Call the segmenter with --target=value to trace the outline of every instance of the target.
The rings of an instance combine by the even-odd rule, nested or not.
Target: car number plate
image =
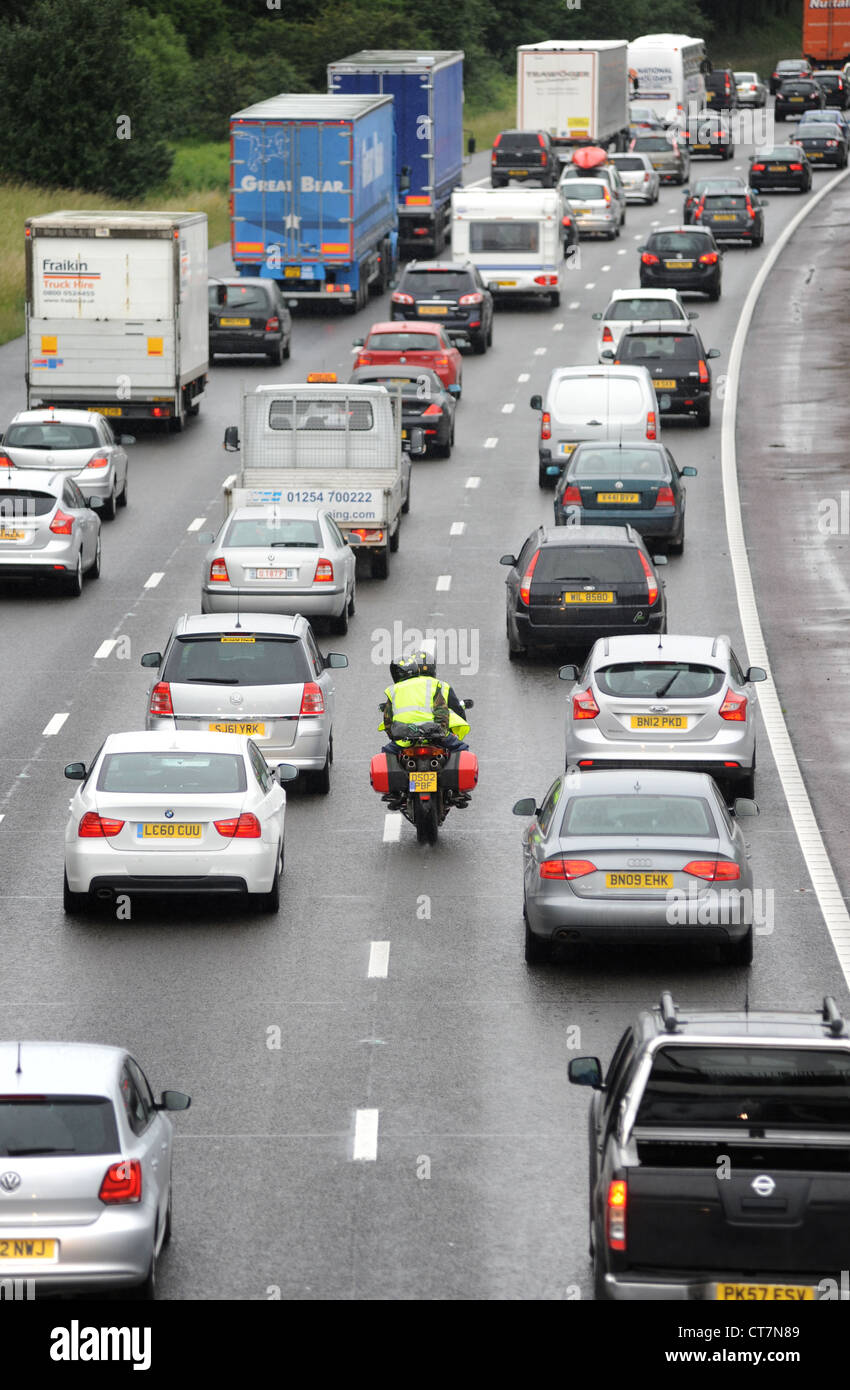
[[[297,578],[298,574],[298,568],[258,568],[254,573],[253,577],[259,580],[291,580]]]
[[[221,327],[240,326],[250,326],[250,318],[220,318],[219,323]]]
[[[208,723],[208,730],[212,732],[227,733],[255,736],[265,736],[266,727],[264,722],[250,721],[219,721]]]
[[[202,838],[203,828],[200,823],[142,823],[137,826],[137,837],[145,839],[198,839]]]
[[[406,429],[402,429],[401,434],[402,439],[407,439],[408,437],[408,430]]]
[[[623,871],[606,874],[606,887],[615,889],[620,888],[669,889],[673,888],[673,874],[665,872],[647,872]]]
[[[688,270],[693,268],[693,261],[678,260],[680,261],[666,261],[664,266],[668,269],[673,270]]]
[[[592,211],[591,209],[583,208],[574,209],[579,217],[590,216]]]
[[[561,456],[568,456],[575,450],[576,446],[575,444],[567,444],[563,443],[559,445],[559,452]]]
[[[520,176],[528,174],[528,170],[524,168],[520,169],[510,169],[508,172],[510,176]]]
[[[49,1260],[55,1260],[57,1256],[57,1243],[54,1239],[32,1238],[1,1238],[0,1243],[0,1260],[28,1260],[32,1259]]]
[[[285,278],[298,278],[300,274],[300,268],[296,266],[288,266],[284,268]]]
[[[615,504],[620,503],[625,503],[634,504],[639,502],[640,498],[640,493],[599,492],[596,497],[597,503]]]
[[[632,715],[631,720],[631,729],[636,730],[687,730],[689,726],[689,716],[675,715]]]
[[[27,534],[25,531],[15,530],[8,530],[4,528],[0,528],[0,540],[22,540],[26,539]]]
[[[421,771],[409,773],[409,791],[416,792],[437,792],[437,771]]]
[[[445,315],[448,311],[447,306],[441,305],[419,305],[418,309],[419,315]]]
[[[713,214],[713,221],[724,220],[736,220],[736,214],[732,213],[717,213]]]
[[[615,599],[614,591],[565,591],[563,596],[564,604],[613,604]]]
[[[791,96],[790,99],[793,102],[803,102],[804,98],[801,96]]]
[[[656,388],[667,389],[671,390],[676,388],[677,383],[675,379],[654,379],[653,384]]]
[[[506,287],[515,287],[518,281],[514,280],[499,280],[494,282],[494,283],[497,288]]]
[[[116,417],[120,417],[122,414],[122,407],[101,407],[93,406],[88,408],[97,413],[99,413],[105,416]]]
[[[823,157],[823,153],[820,151],[810,149],[807,152],[809,159],[817,159]]]
[[[814,1301],[814,1288],[809,1286],[768,1285],[729,1283],[716,1285],[716,1301]]]

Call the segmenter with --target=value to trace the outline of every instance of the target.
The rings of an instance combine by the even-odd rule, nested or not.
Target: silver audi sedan
[[[52,475],[61,472],[71,475],[86,498],[101,498],[103,519],[114,520],[117,507],[128,505],[128,457],[124,448],[136,441],[131,435],[115,436],[107,420],[98,412],[47,407],[20,412],[14,417],[0,440],[0,465],[4,454],[19,468],[45,470]]]
[[[166,1112],[188,1110],[191,1098],[179,1091],[165,1090],[157,1102],[141,1066],[122,1048],[74,1042],[0,1041],[0,1276],[33,1283],[36,1294],[125,1288],[141,1298],[155,1298],[157,1262],[172,1233],[172,1124]]]
[[[345,634],[356,603],[355,556],[327,508],[307,505],[289,506],[240,507],[232,512],[206,552],[202,575],[201,606],[203,613],[234,613],[241,607],[252,611],[329,619],[332,632]]]
[[[96,580],[101,573],[101,520],[97,513],[101,506],[100,498],[85,499],[72,477],[63,474],[17,468],[3,469],[0,458],[0,578],[43,578],[57,582],[64,593],[77,597],[82,593],[84,574]]]
[[[516,802],[515,815],[532,817],[523,838],[525,957],[529,965],[549,960],[553,947],[664,944],[718,947],[726,962],[744,965],[752,960],[754,901],[747,847],[736,816],[757,814],[756,803],[740,798],[730,812],[712,778],[704,773],[642,769],[581,772],[572,768],[557,778],[539,806],[532,797]]]

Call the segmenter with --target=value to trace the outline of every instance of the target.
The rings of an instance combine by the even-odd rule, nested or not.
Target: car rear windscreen
[[[208,293],[209,308],[215,312],[233,311],[242,310],[248,313],[268,314],[270,307],[270,299],[266,290],[260,286],[210,285]]]
[[[105,755],[98,775],[97,790],[108,793],[147,794],[174,796],[182,794],[224,794],[244,792],[247,788],[244,760],[240,754],[228,753],[160,751],[130,751]]]
[[[606,192],[609,192],[606,185],[600,181],[590,182],[570,178],[562,182],[561,187],[565,189],[570,202],[585,202],[604,201]]]
[[[824,122],[802,126],[798,126],[796,132],[796,139],[814,139],[819,140],[832,139],[837,142],[843,138],[839,128]]]
[[[781,1127],[802,1130],[850,1131],[850,1057],[845,1051],[811,1048],[752,1046],[743,1045],[664,1046],[657,1052],[636,1118],[636,1125],[718,1126],[744,1129]]]
[[[649,480],[662,480],[669,476],[667,465],[659,452],[632,448],[592,449],[586,452],[583,445],[578,455],[573,458],[568,469],[569,479],[596,478],[641,478]]]
[[[616,160],[616,166],[619,171],[639,171],[646,172],[646,166],[643,159],[639,156],[635,155],[621,155]]]
[[[183,637],[176,640],[169,653],[161,679],[175,683],[247,685],[297,684],[312,679],[306,651],[298,639],[252,634],[247,630],[241,634],[224,633],[209,637]]]
[[[521,252],[536,253],[539,249],[539,238],[540,224],[536,222],[469,222],[469,252]]]
[[[663,253],[680,253],[696,257],[711,249],[707,237],[684,232],[656,233],[651,239],[649,244],[652,251]]]
[[[57,499],[53,495],[25,489],[5,490],[0,489],[0,525],[6,525],[11,520],[23,517],[36,517],[49,515],[57,504]]]
[[[120,1151],[120,1142],[112,1103],[107,1097],[91,1096],[34,1095],[25,1097],[0,1095],[0,1154],[4,1159],[30,1156],[114,1154]]]
[[[621,362],[631,361],[660,360],[672,358],[694,362],[698,361],[700,356],[695,337],[690,334],[635,334],[629,333],[622,336],[617,352],[617,356]]]
[[[637,661],[616,663],[596,670],[593,676],[601,691],[613,697],[641,699],[688,699],[705,698],[718,692],[725,679],[724,671],[699,663],[660,660],[656,662]]]
[[[296,431],[344,430],[352,432],[371,430],[374,423],[371,402],[352,398],[319,399],[315,398],[273,400],[269,407],[268,423],[271,430],[292,430],[294,419]]]
[[[475,288],[468,271],[462,270],[455,271],[447,270],[417,270],[407,270],[401,288],[417,297],[438,297],[442,295],[454,298],[461,294],[473,292]],[[376,346],[374,338],[369,345]]]
[[[440,336],[436,333],[417,332],[399,333],[388,333],[371,334],[363,351],[389,351],[403,353],[413,351],[439,351],[441,346]]]
[[[717,831],[706,801],[702,798],[677,795],[641,794],[574,796],[567,804],[560,832],[562,837],[576,835],[621,835],[630,837],[648,835],[671,837],[690,836],[715,836]]]
[[[560,422],[580,414],[583,421],[606,416],[633,416],[640,413],[646,402],[644,392],[636,379],[629,377],[614,378],[596,377],[565,378],[557,383],[551,408],[552,415]]]
[[[269,517],[255,520],[245,518],[237,519],[232,522],[221,543],[225,547],[248,547],[255,546],[273,548],[317,548],[321,543],[321,528],[316,520]]]
[[[498,144],[494,146],[499,152],[527,150],[532,150],[542,154],[542,148],[536,132],[507,131],[509,132],[502,132],[498,140]]]
[[[654,152],[671,152],[673,148],[670,140],[665,136],[658,136],[649,135],[636,137],[637,141],[637,147],[639,151]]]
[[[683,312],[675,302],[668,299],[656,299],[638,298],[633,300],[623,299],[612,302],[604,312],[603,319],[614,322],[627,321],[681,321],[684,316]]]
[[[93,427],[85,425],[46,422],[48,423],[23,423],[10,425],[4,437],[4,444],[11,448],[47,449],[54,451],[83,449],[97,447],[99,443],[97,432]]]
[[[579,581],[605,588],[622,583],[646,583],[645,574],[635,545],[608,545],[596,547],[585,544],[548,545],[541,548],[532,583],[553,583],[563,581],[573,584]]]
[[[817,93],[817,84],[809,81],[789,81],[787,80],[782,83],[780,95],[806,95]]]
[[[753,158],[760,162],[782,162],[792,160],[799,160],[800,153],[799,149],[793,146],[787,146],[783,147],[778,147],[768,150],[758,150]]]

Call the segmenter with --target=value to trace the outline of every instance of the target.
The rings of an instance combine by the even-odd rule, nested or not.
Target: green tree
[[[167,136],[174,141],[184,138],[187,124],[192,119],[196,97],[196,68],[190,57],[186,41],[176,29],[172,20],[163,14],[154,15],[141,8],[128,17],[126,32],[132,43],[136,56],[149,66],[151,100],[162,116]]]

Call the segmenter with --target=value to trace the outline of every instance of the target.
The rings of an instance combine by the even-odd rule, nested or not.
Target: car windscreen
[[[487,221],[485,222],[469,222],[469,248],[471,252],[537,252],[539,248],[539,240],[540,226],[539,222]]]
[[[655,233],[651,238],[649,244],[652,251],[664,253],[681,253],[695,257],[705,253],[711,249],[707,238],[694,233],[681,232]]]
[[[46,516],[50,514],[57,504],[57,499],[53,495],[25,489],[6,490],[0,489],[0,526],[8,527],[8,523],[17,518]]]
[[[591,448],[588,452],[583,446],[568,466],[569,479],[596,478],[641,478],[649,480],[661,480],[669,477],[669,469],[660,452],[635,448],[611,449]]]
[[[263,635],[246,632],[238,634],[231,632],[206,636],[189,636],[178,638],[169,652],[161,679],[172,683],[246,685],[297,684],[311,679],[308,657],[299,639]]]
[[[585,544],[573,544],[542,547],[534,572],[533,583],[551,583],[563,581],[567,584],[582,582],[604,588],[621,583],[645,582],[645,576],[637,548],[632,545],[610,545],[595,547]]]
[[[707,803],[702,797],[640,793],[576,796],[567,803],[560,831],[562,837],[579,835],[679,837],[683,836],[714,837],[718,833]]]
[[[646,172],[646,165],[643,158],[638,155],[621,155],[616,160],[616,166],[619,171],[639,171]]]
[[[750,1046],[744,1044],[665,1046],[657,1051],[636,1117],[636,1125],[719,1126],[743,1129],[782,1128],[850,1131],[850,1056],[842,1050],[764,1046]]]
[[[268,292],[262,287],[257,285],[210,285],[208,293],[209,308],[216,312],[243,310],[247,312],[270,313],[270,300]]]
[[[12,448],[48,449],[52,451],[73,450],[98,447],[99,441],[96,429],[86,425],[46,422],[44,423],[22,423],[10,425],[4,437],[5,445]]]
[[[439,336],[435,333],[416,332],[398,333],[387,332],[371,334],[366,343],[364,351],[389,351],[403,353],[413,351],[428,351],[435,352],[440,350],[441,344]]]
[[[583,181],[570,177],[569,180],[563,180],[561,186],[566,188],[568,198],[573,202],[585,202],[604,201],[609,190],[605,184],[599,181],[593,182]]]
[[[692,699],[708,697],[718,692],[727,677],[722,670],[705,664],[670,660],[621,662],[595,669],[594,678],[601,691],[613,697],[643,699]]]
[[[292,430],[294,419],[296,431],[342,430],[351,432],[372,430],[374,424],[372,406],[369,401],[341,397],[332,399],[304,398],[273,400],[269,406],[268,423],[271,430]]]
[[[692,334],[630,334],[623,335],[616,354],[621,362],[651,359],[675,358],[695,362],[699,360],[700,355],[696,341]]]
[[[653,299],[639,298],[614,300],[604,312],[603,319],[613,321],[662,321],[683,320],[684,312],[675,301],[667,299]]]
[[[151,751],[118,752],[105,755],[98,775],[97,790],[105,793],[173,795],[185,794],[223,794],[243,792],[248,788],[243,757],[234,753]]]
[[[580,415],[583,421],[596,417],[628,415],[633,416],[640,413],[646,399],[640,383],[634,378],[579,377],[564,379],[557,383],[550,411],[557,421]]]
[[[453,298],[466,293],[473,292],[476,288],[471,279],[470,273],[465,270],[417,270],[407,270],[403,278],[402,289],[418,298],[424,297],[447,296]],[[375,345],[374,339],[370,345]]]
[[[238,518],[232,522],[221,543],[223,547],[245,547],[256,546],[272,548],[318,548],[322,542],[320,524],[315,520],[277,517],[267,517],[258,519]]]
[[[653,152],[671,152],[673,148],[671,141],[665,136],[646,135],[648,136],[637,136],[635,148],[640,151]]]
[[[841,74],[837,73],[828,73],[822,72],[817,75],[816,84],[827,88],[838,90],[843,86],[843,78]]]
[[[0,1155],[3,1159],[29,1156],[114,1154],[121,1150],[113,1103],[106,1097],[91,1095],[68,1096],[44,1094],[24,1096],[0,1096]]]

